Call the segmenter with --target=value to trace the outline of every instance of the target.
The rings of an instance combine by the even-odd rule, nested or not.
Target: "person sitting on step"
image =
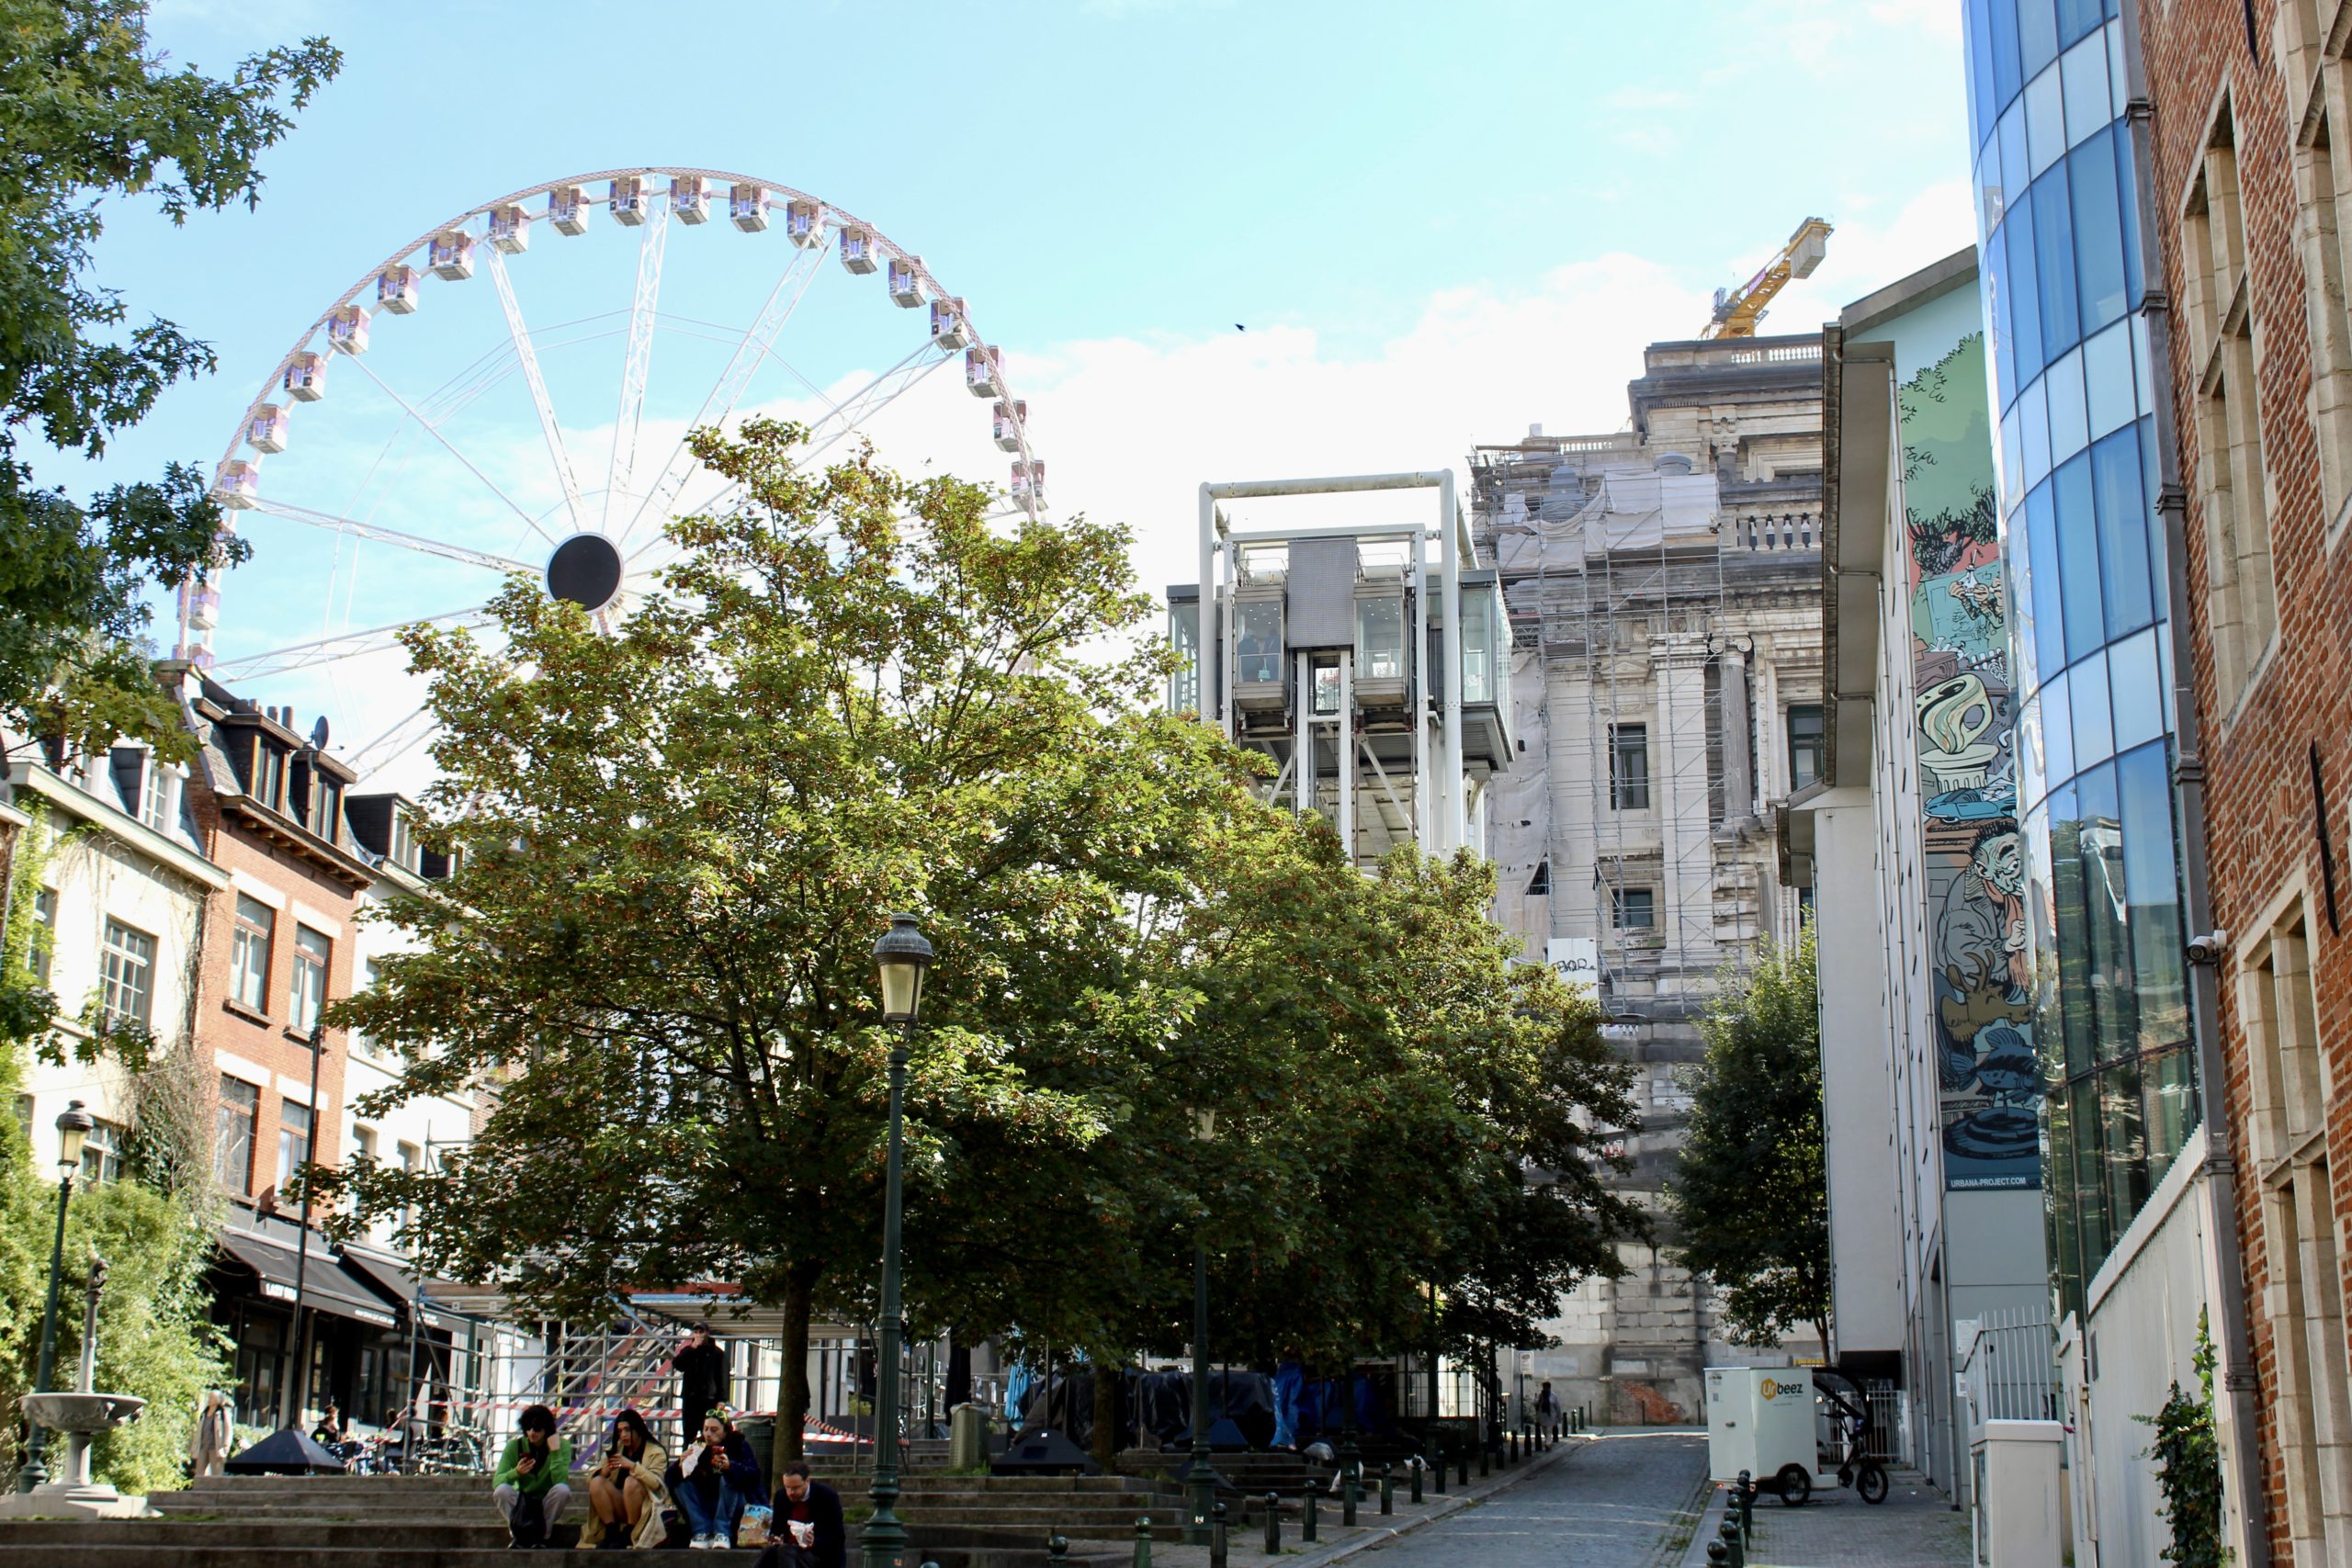
[[[616,1417],[605,1453],[590,1472],[588,1485],[591,1517],[583,1524],[580,1545],[593,1549],[654,1549],[663,1545],[667,1532],[662,1511],[672,1502],[663,1478],[668,1460],[641,1414],[633,1408],[621,1410]]]
[[[813,1479],[806,1461],[793,1461],[783,1464],[779,1485],[773,1498],[774,1520],[772,1541],[754,1568],[845,1568],[845,1529],[842,1502],[837,1492],[827,1483]]]
[[[730,1414],[724,1405],[712,1408],[703,1422],[700,1441],[689,1447],[665,1475],[671,1495],[686,1517],[692,1532],[691,1549],[729,1550],[745,1507],[763,1495],[759,1467],[747,1441],[732,1426]]]
[[[525,1548],[547,1547],[572,1495],[569,1481],[574,1452],[570,1439],[557,1439],[555,1416],[546,1405],[533,1404],[520,1413],[518,1436],[508,1441],[493,1473],[493,1499],[509,1522],[512,1546]]]

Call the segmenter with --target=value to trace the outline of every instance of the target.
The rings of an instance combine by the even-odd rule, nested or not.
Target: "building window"
[[[153,972],[156,950],[156,939],[110,918],[107,922],[102,960],[102,1009],[107,1023],[147,1025],[152,1020]]]
[[[1825,709],[1819,705],[1791,705],[1787,713],[1787,735],[1792,791],[1804,789],[1820,779],[1825,763]]]
[[[173,775],[164,765],[149,753],[144,762],[139,816],[141,822],[157,830],[165,830],[169,824]]]
[[[374,1129],[355,1122],[352,1130],[355,1158],[372,1161],[375,1156],[378,1145],[378,1134]]]
[[[279,1124],[277,1182],[282,1191],[295,1173],[311,1159],[312,1112],[311,1108],[289,1100],[282,1100]]]
[[[390,859],[398,866],[413,873],[421,870],[420,847],[417,842],[413,826],[406,811],[395,807],[392,815]]]
[[[2312,411],[2316,430],[2323,504],[2331,520],[2344,504],[2352,480],[2346,463],[2352,463],[2352,320],[2347,320],[2346,257],[2338,221],[2348,193],[2343,188],[2348,162],[2336,159],[2333,150],[2336,94],[2326,87],[2324,74],[2303,122],[2302,141],[2294,156],[2295,184],[2301,209],[2297,231],[2303,257],[2307,324],[2312,349]],[[2301,88],[2309,88],[2318,45],[2280,56],[2290,72],[2295,52],[2302,55]],[[2343,62],[2327,61],[2327,74],[2343,73]],[[2301,17],[2306,34],[2319,31],[2309,15]]]
[[[423,1152],[417,1144],[401,1141],[398,1145],[399,1163],[403,1173],[413,1176],[423,1168]],[[404,1205],[399,1212],[398,1223],[401,1229],[404,1232],[413,1229],[414,1209],[413,1205]]]
[[[226,1190],[241,1194],[250,1190],[259,1090],[249,1083],[223,1075],[220,1079],[219,1101],[216,1112],[215,1181]]]
[[[2305,918],[2299,908],[2278,925],[2239,975],[2238,992],[2250,1059],[2251,1140],[2261,1176],[2263,1238],[2276,1360],[2276,1398],[2290,1531],[2315,1561],[2352,1561],[2352,1518],[2325,1504],[2352,1485],[2352,1372],[2346,1362],[2341,1279],[2342,1260],[2324,1130],[2324,1110],[2334,1087],[2320,1040]]]
[[[1530,897],[1547,897],[1551,892],[1551,883],[1548,858],[1539,862],[1526,887],[1526,895]]]
[[[1647,809],[1650,804],[1649,775],[1645,724],[1615,724],[1611,726],[1611,783],[1612,808],[1620,809]]]
[[[311,812],[309,825],[318,836],[331,842],[337,841],[342,795],[342,784],[321,770],[313,768],[310,798]]]
[[[253,765],[251,773],[252,794],[258,803],[275,809],[282,809],[286,771],[284,753],[266,737],[256,736],[254,741]]]
[[[266,994],[274,932],[275,911],[256,899],[242,894],[237,897],[231,965],[231,994],[237,1002],[257,1013],[266,1011]]]
[[[317,1025],[325,1001],[331,949],[329,937],[298,922],[289,987],[289,1026],[299,1032],[308,1033]]]
[[[2182,254],[2193,363],[2198,372],[2196,407],[2198,454],[2195,479],[2200,501],[2207,562],[2209,622],[2216,672],[2224,707],[2233,706],[2276,628],[2276,603],[2268,539],[2264,449],[2241,198],[2231,116],[2226,102],[2205,151],[2184,219]]]
[[[80,1174],[83,1180],[95,1184],[119,1180],[122,1173],[122,1158],[127,1141],[127,1128],[102,1119],[95,1119],[84,1143]]]
[[[35,892],[28,963],[36,982],[45,987],[51,986],[60,897],[54,889],[41,887]]]
[[[1656,929],[1655,890],[1647,888],[1623,888],[1612,890],[1612,918],[1618,930],[1631,931],[1648,931]]]

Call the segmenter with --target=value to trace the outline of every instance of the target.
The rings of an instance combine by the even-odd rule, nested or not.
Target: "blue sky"
[[[176,61],[225,70],[238,55],[306,32],[324,32],[345,49],[345,71],[274,154],[259,209],[203,218],[176,232],[126,208],[102,252],[104,280],[209,341],[221,356],[219,377],[175,391],[107,466],[151,469],[168,456],[210,463],[286,348],[328,302],[435,221],[514,189],[569,173],[638,164],[734,168],[818,194],[924,256],[1001,347],[1014,388],[1028,399],[1056,508],[1120,517],[1138,530],[1138,570],[1153,584],[1190,575],[1191,489],[1204,479],[1461,465],[1472,442],[1516,439],[1527,424],[1614,429],[1645,341],[1693,335],[1713,288],[1743,277],[1810,212],[1838,225],[1827,260],[1812,282],[1792,288],[1766,329],[1809,330],[1841,305],[1970,241],[1957,0],[1790,0],[1770,6],[1659,0],[1647,4],[1220,4],[1209,0],[1008,0],[999,5],[159,4],[155,41]],[[807,335],[817,381],[878,368],[903,353],[916,315],[880,304],[876,280],[832,276],[790,331]],[[741,325],[747,305],[729,289],[787,254],[775,234],[673,236],[663,308]],[[948,389],[906,417],[886,454],[910,468],[927,459],[1001,481],[1002,457],[970,428],[987,406]],[[490,344],[485,283],[430,284],[424,310],[377,330],[452,367]],[[516,260],[535,329],[590,286],[544,259],[553,235]],[[383,576],[346,577],[340,606],[272,630],[281,640],[365,624]],[[308,568],[255,570],[280,605]],[[593,367],[577,375],[609,431],[611,400]],[[626,307],[629,252],[605,247]]]

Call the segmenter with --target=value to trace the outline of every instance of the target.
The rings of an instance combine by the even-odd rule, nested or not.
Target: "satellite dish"
[[[323,751],[327,746],[329,736],[329,723],[325,715],[321,714],[316,720],[311,733],[311,745],[315,750]]]

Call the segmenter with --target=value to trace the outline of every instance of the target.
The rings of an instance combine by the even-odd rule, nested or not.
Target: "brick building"
[[[2351,7],[2329,0],[2174,0],[2139,14],[2151,121],[2150,201],[2172,313],[2170,401],[2179,440],[2175,484],[2163,494],[2181,538],[2195,701],[2202,770],[2211,925],[2224,933],[2213,969],[2246,1292],[2269,1548],[2273,1562],[2352,1562],[2352,1387],[2344,1308],[2344,1209],[2352,1112],[2339,1094],[2352,1068],[2341,928],[2352,832],[2343,812],[2352,792],[2344,616],[2352,588],[2342,541],[2352,512],[2352,332],[2338,205],[2352,200],[2352,111]]]

